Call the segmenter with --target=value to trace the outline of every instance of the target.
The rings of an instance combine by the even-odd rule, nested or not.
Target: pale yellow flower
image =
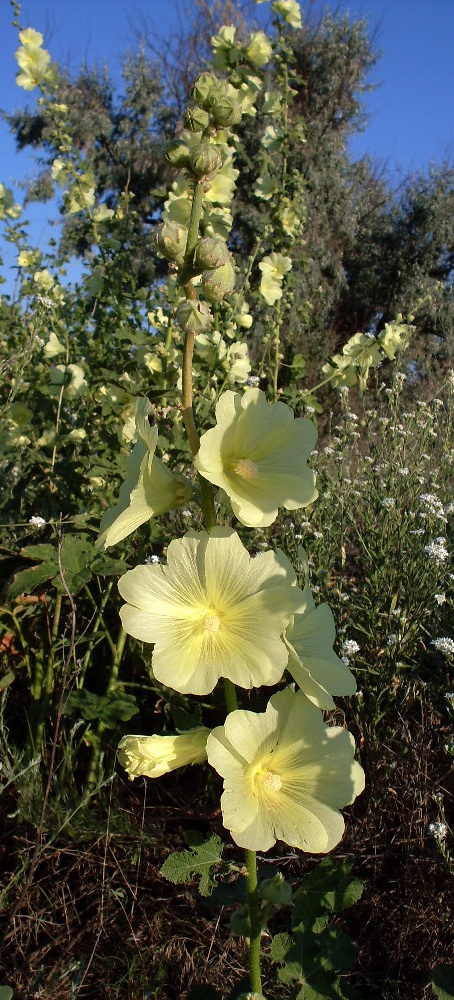
[[[128,773],[131,780],[138,776],[157,777],[183,766],[191,764],[201,763],[206,760],[206,743],[210,730],[204,727],[199,727],[179,735],[159,736],[125,735],[119,743],[118,752],[118,760]]]
[[[59,341],[55,333],[52,331],[49,336],[49,340],[44,346],[43,350],[46,358],[50,359],[66,351],[66,347]]]
[[[168,547],[167,565],[143,565],[128,572],[119,580],[119,590],[126,603],[120,612],[124,630],[135,638],[154,644],[152,663],[153,674],[158,681],[183,693],[209,694],[222,676],[245,688],[273,684],[280,680],[288,658],[288,651],[281,637],[293,614],[301,605],[303,595],[297,586],[294,571],[282,552],[267,551],[251,558],[235,531],[225,527],[214,527],[211,532],[189,532],[183,538],[173,540]]]
[[[16,77],[17,84],[29,92],[39,85],[45,85],[54,86],[57,80],[57,68],[55,63],[51,63],[51,58],[48,52],[42,48],[43,35],[31,27],[19,32],[19,39],[22,44],[15,52],[15,57],[21,70]]]
[[[270,42],[266,35],[262,31],[258,31],[251,34],[249,45],[246,49],[246,54],[253,63],[259,67],[261,67],[267,63],[270,59],[272,54],[272,47]]]
[[[282,287],[283,277],[292,269],[292,262],[290,258],[279,253],[273,252],[259,263],[259,268],[262,272],[262,277],[260,285],[260,291],[265,300],[269,305],[273,305],[277,300],[281,298],[283,293]]]
[[[342,728],[325,726],[321,712],[301,693],[287,689],[272,696],[264,714],[240,710],[229,713],[224,726],[213,730],[207,741],[208,761],[224,779],[224,790],[221,801],[224,824],[237,845],[250,850],[268,851],[278,839],[293,847],[312,853],[328,852],[335,847],[343,835],[344,821],[339,809],[352,802],[364,787],[364,772],[354,758],[354,742],[352,736]]]
[[[155,456],[158,434],[157,426],[151,427],[147,419],[152,406],[147,398],[139,397],[136,402],[135,423],[138,439],[132,450],[128,463],[125,481],[120,489],[118,503],[103,515],[100,526],[100,534],[96,542],[97,546],[107,547],[116,544],[152,517],[187,504],[192,493],[192,486],[184,477],[172,472]]]
[[[300,6],[297,0],[275,0],[272,4],[272,8],[276,13],[280,14],[289,25],[295,28],[301,28],[302,24],[302,19]]]
[[[279,505],[291,510],[311,504],[317,497],[314,474],[305,463],[315,445],[317,434],[314,424],[307,418],[294,419],[292,410],[284,403],[269,404],[261,389],[251,388],[242,393],[228,391],[222,394],[216,406],[216,426],[201,436],[200,449],[193,462],[198,472],[211,482],[225,490],[231,501],[235,516],[248,527],[266,527],[275,520]]]
[[[265,171],[257,180],[254,190],[254,195],[263,200],[271,200],[278,190],[278,180]],[[270,258],[264,258],[265,261]]]
[[[336,633],[333,615],[328,605],[322,604],[316,607],[309,586],[304,589],[305,608],[295,615],[284,636],[289,648],[289,658],[287,669],[307,697],[313,704],[322,709],[332,709],[336,706],[331,695],[352,695],[356,689],[356,680],[347,665],[334,653],[333,646]]]

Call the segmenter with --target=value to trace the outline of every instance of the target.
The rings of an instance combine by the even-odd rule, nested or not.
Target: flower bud
[[[235,271],[231,260],[230,259],[223,265],[213,270],[208,270],[202,273],[202,288],[206,299],[210,302],[219,302],[234,290],[235,280]]]
[[[251,933],[251,928],[249,911],[248,906],[245,905],[231,914],[230,921],[230,929],[234,934],[246,937],[250,937]]]
[[[227,128],[241,121],[242,113],[240,105],[228,96],[221,93],[211,108],[211,116],[214,124],[221,128]]]
[[[180,139],[176,139],[169,144],[166,150],[165,157],[166,161],[172,166],[178,168],[183,168],[187,167],[189,159],[189,153],[190,151],[188,145]]]
[[[187,231],[186,227],[173,221],[167,221],[157,227],[154,238],[156,247],[165,258],[176,263],[182,263],[185,253],[187,238]]]
[[[205,130],[210,125],[210,117],[207,111],[195,105],[195,106],[188,108],[184,116],[184,124],[186,128],[193,132],[200,132]]]
[[[227,245],[223,240],[216,237],[205,237],[197,243],[194,254],[194,269],[198,272],[208,269],[215,269],[220,267],[226,263],[229,259],[229,253]]]
[[[209,111],[214,98],[219,90],[219,80],[211,74],[206,72],[202,74],[196,81],[191,92],[191,96],[196,103],[201,107]]]
[[[292,895],[292,891],[291,887],[280,871],[274,877],[262,881],[259,886],[259,892],[262,897],[269,902],[279,905],[285,905],[291,902]]]
[[[198,300],[191,300],[185,299],[178,307],[176,311],[175,318],[182,329],[187,333],[192,333],[196,334],[201,333],[210,329],[212,322],[212,315],[207,304]]]
[[[222,158],[220,152],[214,145],[207,143],[199,143],[190,151],[189,160],[189,167],[193,174],[198,178],[211,177],[219,170],[222,165]]]

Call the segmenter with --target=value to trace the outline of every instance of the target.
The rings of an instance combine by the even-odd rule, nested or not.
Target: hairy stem
[[[261,920],[259,900],[257,886],[257,875],[256,852],[247,850],[246,854],[247,876],[247,893],[251,931],[249,942],[249,963],[251,983],[251,988],[254,993],[261,994],[262,990],[260,962],[261,924]]]

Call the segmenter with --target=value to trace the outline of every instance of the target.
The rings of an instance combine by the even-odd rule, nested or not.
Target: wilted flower
[[[147,520],[164,512],[185,505],[191,497],[192,486],[183,476],[171,472],[155,455],[158,433],[157,427],[151,427],[148,421],[148,415],[152,407],[146,397],[138,397],[136,404],[135,423],[138,435],[138,441],[134,446],[129,458],[125,482],[121,485],[118,503],[103,514],[100,525],[100,534],[95,544],[106,548],[119,542]]]
[[[156,680],[183,693],[206,694],[212,691],[219,679],[223,677],[244,688],[279,682],[287,663],[288,651],[281,637],[292,616],[301,607],[303,596],[290,563],[282,552],[267,551],[251,558],[235,531],[226,527],[216,527],[210,532],[189,532],[182,538],[171,541],[167,555],[167,565],[137,567],[120,578],[119,590],[126,603],[121,610],[122,623],[127,633],[142,641],[154,644],[152,667]]]
[[[202,435],[199,451],[194,461],[197,470],[211,482],[224,489],[230,498],[235,515],[244,525],[256,527],[268,526],[275,520],[279,505],[291,510],[306,506],[317,498],[314,473],[305,464],[315,444],[317,433],[314,424],[306,418],[294,419],[292,410],[284,403],[269,404],[262,390],[250,388],[242,394],[228,391],[221,396],[216,407],[216,426]]]
[[[364,789],[364,775],[361,767],[354,759],[354,740],[345,729],[325,726],[321,713],[302,693],[287,689],[272,696],[263,714],[240,710],[229,714],[224,725],[213,730],[207,741],[208,762],[224,777],[224,790],[221,800],[223,821],[237,845],[250,850],[268,851],[278,839],[292,846],[313,853],[330,851],[341,839],[345,824],[338,809],[348,804]]]
[[[206,743],[210,730],[204,727],[198,727],[183,734],[166,736],[154,735],[150,736],[132,735],[126,735],[121,739],[118,749],[118,760],[128,773],[131,779],[143,775],[149,777],[158,777],[170,771],[185,765],[200,763],[206,760]]]

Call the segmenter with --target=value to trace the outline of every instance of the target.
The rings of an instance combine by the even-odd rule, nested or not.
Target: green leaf
[[[8,595],[13,598],[23,593],[31,594],[36,587],[54,578],[57,568],[53,563],[44,563],[22,570],[15,574],[13,580],[9,586],[8,591]]]
[[[85,721],[100,720],[107,729],[115,729],[119,721],[129,721],[138,711],[136,697],[120,690],[112,691],[104,695],[98,695],[85,688],[71,692],[64,708],[64,714],[69,715],[79,714]]]
[[[117,559],[108,555],[100,554],[91,562],[91,571],[97,575],[102,576],[118,576],[123,574],[128,570],[128,565],[121,559]]]
[[[172,709],[172,715],[175,727],[179,733],[183,733],[200,726],[202,719],[202,714],[200,706],[196,703],[193,713],[187,712],[182,708],[177,706]]]
[[[432,976],[432,988],[438,1000],[453,1000],[454,996],[454,966],[441,964],[433,969]]]
[[[218,835],[212,835],[206,842],[197,843],[200,835],[189,832],[186,836],[186,839],[190,838],[195,846],[190,851],[177,852],[169,856],[160,869],[160,873],[170,881],[177,884],[191,882],[195,876],[200,876],[199,892],[204,896],[210,895],[216,883],[215,879],[211,872],[211,868],[220,864],[222,857],[223,845]]]
[[[50,562],[58,566],[58,561],[57,550],[55,546],[49,543],[40,543],[26,546],[21,549],[21,555],[29,559]]]
[[[9,671],[0,678],[0,691],[5,690],[15,679],[15,675],[13,671]],[[1,1000],[1,994],[0,999]]]
[[[317,933],[323,930],[326,925],[326,911],[341,912],[355,903],[361,896],[363,889],[363,883],[358,879],[350,875],[353,862],[349,859],[344,859],[340,862],[335,862],[327,857],[305,876],[300,889],[294,894],[295,906],[293,917],[293,926],[303,923],[306,929],[310,929]]]
[[[270,954],[271,960],[279,964],[284,964],[287,955],[293,946],[294,944],[293,938],[288,933],[279,933],[273,937],[271,945]]]
[[[12,988],[6,985],[0,985],[0,1000],[10,1000],[13,996],[13,992]]]

